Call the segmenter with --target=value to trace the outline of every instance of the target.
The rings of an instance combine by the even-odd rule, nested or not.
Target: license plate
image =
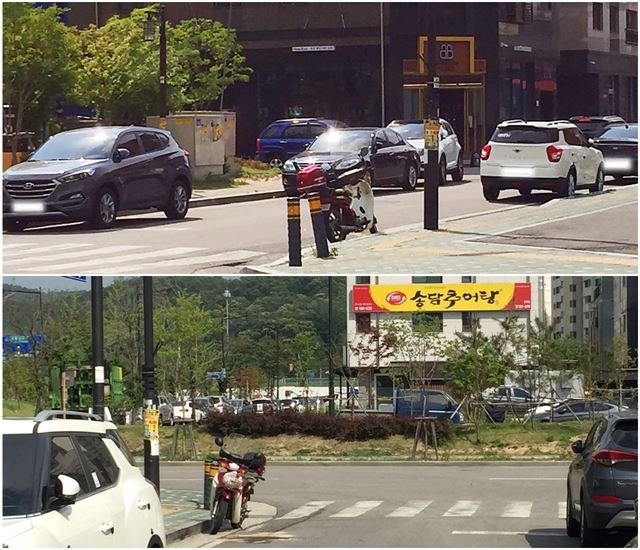
[[[28,201],[14,201],[12,204],[12,211],[15,213],[37,213],[45,211],[45,204],[41,201]]]
[[[507,177],[531,177],[533,174],[533,170],[528,168],[512,167],[506,167],[502,169],[502,176]]]
[[[257,404],[257,409],[258,411],[262,411],[263,409],[263,405],[261,404]]]
[[[631,161],[627,159],[606,159],[605,162],[605,169],[631,169]]]

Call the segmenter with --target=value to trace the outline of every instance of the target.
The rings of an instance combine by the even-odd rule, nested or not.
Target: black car
[[[591,547],[596,545],[606,529],[637,529],[637,520],[634,508],[634,502],[638,496],[638,418],[636,413],[599,418],[593,425],[585,441],[575,441],[571,447],[576,456],[569,468],[567,483],[566,528],[567,535],[571,537],[580,537],[582,546]]]
[[[373,186],[400,186],[407,190],[415,190],[420,169],[420,160],[417,150],[409,144],[396,132],[389,128],[350,128],[330,130],[317,138],[306,151],[288,160],[283,167],[283,184],[288,196],[296,196],[296,175],[299,170],[310,165],[317,165],[327,169],[331,169],[338,175],[351,169],[359,163],[361,155],[367,164]]]
[[[608,128],[604,133],[594,140],[594,147],[600,149],[604,157],[604,166],[606,175],[612,175],[616,180],[620,180],[626,176],[638,175],[638,128],[637,124],[626,124]]]
[[[623,125],[625,124],[625,120],[621,117],[616,115],[594,116],[574,116],[569,119],[569,121],[578,127],[587,138],[597,138],[606,130],[611,127]]]
[[[127,127],[97,127],[66,131],[53,136],[25,161],[10,168],[3,173],[3,224],[6,231],[23,230],[30,221],[88,221],[95,228],[108,228],[114,225],[118,210],[157,208],[164,211],[169,219],[181,219],[186,215],[191,194],[192,177],[187,153],[181,149],[169,133],[158,129],[131,126]]]

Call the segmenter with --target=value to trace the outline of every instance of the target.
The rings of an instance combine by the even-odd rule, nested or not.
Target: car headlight
[[[79,181],[91,176],[95,173],[95,168],[84,170],[65,175],[55,179],[61,183],[69,183]]]
[[[361,159],[357,158],[349,158],[351,159],[346,159],[338,161],[339,162],[335,165],[335,169],[340,170],[344,170],[349,169],[359,164]]]
[[[294,163],[290,160],[288,160],[284,163],[283,167],[283,171],[287,172],[291,172],[295,171],[295,167]]]

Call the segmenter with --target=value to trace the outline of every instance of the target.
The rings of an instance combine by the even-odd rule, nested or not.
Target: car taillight
[[[619,497],[615,496],[593,496],[592,501],[596,503],[607,504],[616,504],[622,501],[623,500]]]
[[[559,162],[562,156],[563,149],[550,144],[546,149],[548,160],[551,162]]]
[[[488,144],[484,146],[483,147],[481,151],[481,160],[486,160],[489,158],[491,151],[491,145]]]
[[[599,464],[609,467],[613,466],[619,463],[628,462],[637,462],[638,456],[636,453],[630,452],[611,450],[605,450],[598,451],[593,457],[593,460]]]
[[[256,151],[260,151],[260,140],[258,137],[256,140]]]

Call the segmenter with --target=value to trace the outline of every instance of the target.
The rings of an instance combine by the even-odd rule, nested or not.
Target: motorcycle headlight
[[[226,472],[223,477],[223,482],[226,487],[232,489],[238,488],[242,487],[243,483],[242,477],[235,472]]]
[[[346,170],[351,168],[359,164],[360,163],[360,159],[356,158],[352,158],[348,159],[341,160],[335,165],[335,169],[340,170]]]
[[[55,178],[61,183],[69,183],[79,181],[91,176],[95,173],[95,169],[91,168],[91,169],[84,170],[65,175],[58,178]]]
[[[283,167],[283,171],[287,172],[291,172],[295,171],[295,167],[294,163],[290,160],[288,160],[284,163]]]

